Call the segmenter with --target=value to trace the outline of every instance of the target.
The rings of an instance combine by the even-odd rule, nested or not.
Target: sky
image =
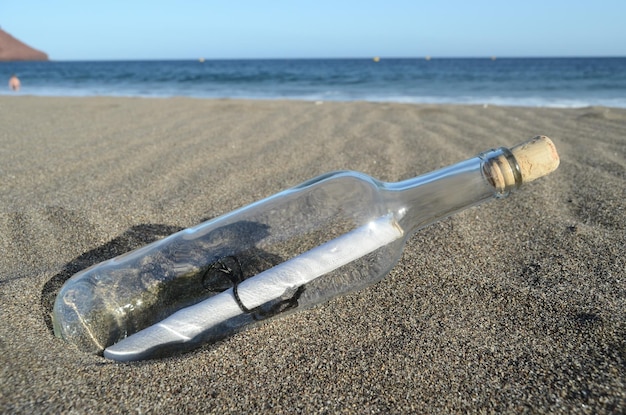
[[[626,56],[626,0],[525,0],[521,1],[469,0],[387,0],[375,1],[361,0],[221,1],[204,0],[112,0],[97,2],[81,0],[1,0],[0,5],[0,27],[25,43],[48,54],[51,60],[213,59],[266,58],[415,57],[465,57]]]

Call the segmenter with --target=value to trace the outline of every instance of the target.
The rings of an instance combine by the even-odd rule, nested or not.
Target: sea
[[[187,97],[225,99],[397,102],[401,103],[470,104],[544,107],[575,107],[602,106],[626,108],[626,58],[486,58],[321,59],[207,60],[90,61],[0,62],[0,77],[7,79],[16,73],[22,84],[20,95],[51,96]],[[8,87],[0,88],[0,95],[15,95]]]

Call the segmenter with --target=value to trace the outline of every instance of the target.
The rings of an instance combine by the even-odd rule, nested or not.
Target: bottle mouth
[[[494,189],[496,197],[506,197],[510,192],[519,188],[523,182],[523,176],[519,165],[513,153],[507,148],[502,147],[497,149],[488,151],[480,154],[479,156],[482,160],[482,174],[486,180]]]
[[[114,317],[107,313],[97,312],[103,309],[104,304],[102,299],[94,291],[94,286],[85,280],[71,285],[71,288],[64,287],[58,295],[54,305],[52,316],[53,329],[55,336],[75,345],[82,351],[94,354],[102,354],[104,349],[115,341],[118,336],[119,327]]]

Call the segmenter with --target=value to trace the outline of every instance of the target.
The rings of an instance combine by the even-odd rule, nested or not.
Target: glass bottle
[[[467,160],[415,178],[395,183],[383,183],[363,174],[347,171],[326,174],[295,187],[79,272],[66,282],[57,296],[53,311],[54,334],[83,350],[100,354],[115,360],[138,360],[166,355],[218,340],[256,322],[317,304],[344,293],[370,285],[382,279],[399,260],[405,242],[415,231],[459,211],[492,199],[502,199],[521,186],[556,169],[559,159],[553,144],[547,137],[540,136],[514,147],[490,150]]]

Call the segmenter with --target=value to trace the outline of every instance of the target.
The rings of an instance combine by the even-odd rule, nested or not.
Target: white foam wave
[[[430,95],[418,96],[414,95],[372,94],[361,94],[332,90],[320,92],[270,93],[266,91],[235,90],[227,91],[212,91],[158,88],[153,90],[128,88],[118,88],[113,90],[105,88],[34,87],[30,88],[25,87],[17,94],[22,95],[83,97],[94,96],[141,97],[166,98],[177,96],[184,96],[197,98],[220,99],[224,98],[237,99],[249,99],[272,100],[280,99],[312,101],[357,101],[420,104],[492,105],[499,106],[545,107],[558,108],[579,108],[593,106],[600,106],[622,108],[626,108],[626,97],[599,97],[595,96],[563,97],[479,95],[440,96]],[[0,95],[15,95],[14,91],[0,90]]]

